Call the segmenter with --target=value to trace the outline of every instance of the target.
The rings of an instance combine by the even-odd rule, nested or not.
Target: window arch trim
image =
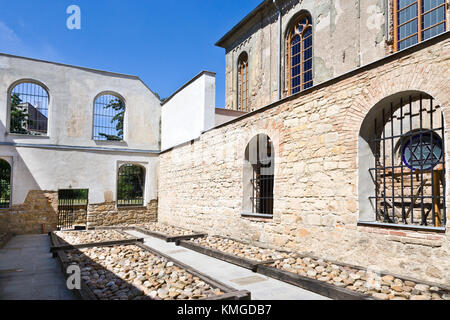
[[[145,196],[147,179],[146,180],[147,171],[146,166],[140,163],[126,162],[120,162],[117,167],[116,190],[116,205],[118,208],[137,207],[142,207],[145,205],[146,195]],[[124,167],[128,167],[139,168],[141,171],[142,176],[141,187],[141,195],[133,199],[128,192],[127,198],[121,199],[119,192],[120,182],[121,173]],[[129,193],[131,187],[136,186],[135,184],[127,185],[127,190]],[[128,174],[124,176],[129,176]]]
[[[120,143],[126,141],[127,129],[126,122],[127,124],[127,100],[120,94],[115,91],[106,90],[108,91],[103,91],[99,93],[94,97],[92,107],[92,139],[97,142],[112,143]],[[124,106],[124,111],[122,128],[123,132],[121,139],[113,140],[104,139],[100,139],[96,134],[96,128],[99,126],[96,126],[96,116],[104,116],[102,115],[96,114],[96,110],[97,100],[103,96],[110,96],[114,97],[122,102]]]
[[[237,104],[237,111],[248,112],[249,110],[249,95],[248,97],[249,91],[249,77],[248,79],[249,71],[249,60],[248,53],[244,50],[239,56],[237,63],[237,71],[238,69],[237,78],[237,90],[238,94],[237,95],[238,99]]]
[[[308,11],[303,10],[292,18],[286,30],[285,38],[286,48],[286,86],[288,95],[296,94],[313,86],[313,50],[314,34],[313,21],[311,15]],[[293,53],[293,42],[298,36],[300,40],[294,44],[298,52]],[[297,28],[302,25],[302,22],[305,22],[300,32],[296,32]]]
[[[34,78],[23,78],[13,82],[9,87],[7,93],[7,111],[6,132],[11,135],[25,135],[28,137],[44,138],[48,138],[50,133],[51,114],[52,102],[52,98],[49,87],[42,81]],[[31,135],[19,133],[11,132],[11,106],[12,108],[11,101],[12,93],[16,87],[22,84],[28,84],[38,85],[42,90],[44,90],[47,96],[47,107],[46,109],[47,113],[46,130],[46,134],[36,135]]]

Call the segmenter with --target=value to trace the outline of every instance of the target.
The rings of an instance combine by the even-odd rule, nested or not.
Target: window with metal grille
[[[444,121],[440,106],[435,105],[433,98],[423,93],[417,96],[404,97],[385,106],[373,120],[373,137],[370,142],[371,148],[375,155],[375,166],[370,171],[375,183],[376,193],[371,199],[374,203],[377,221],[382,223],[438,227],[446,226],[446,213],[445,196],[446,184],[445,180]]]
[[[136,165],[128,164],[124,164],[119,169],[118,180],[117,195],[117,199],[118,206],[143,206],[144,204],[145,171],[143,167]]]
[[[312,68],[313,64],[313,55],[312,45],[313,47],[312,21],[310,15],[304,15],[299,18],[290,32],[288,38],[288,50],[289,90],[290,94],[294,94],[313,86],[313,72]]]
[[[62,189],[58,191],[58,219],[57,228],[60,230],[68,229],[72,229],[76,225],[87,225],[87,210],[89,189]]]
[[[252,214],[273,215],[273,201],[274,179],[274,165],[275,167],[274,151],[271,139],[266,134],[260,134],[252,139],[249,144],[246,151],[246,159],[250,164],[252,169],[252,173],[250,177],[252,189],[250,200],[251,200]]]
[[[437,35],[446,31],[447,23],[446,14],[447,8],[446,0],[394,0],[394,44],[396,50],[401,50]]]
[[[0,159],[0,209],[6,209],[10,207],[11,191],[11,168],[10,164],[6,161],[2,159]]]
[[[12,89],[10,97],[10,132],[15,134],[38,135],[43,135],[47,134],[48,126],[48,114],[49,96],[47,91],[41,86],[35,83],[29,82],[23,82],[18,84]]]
[[[94,105],[94,140],[101,141],[122,141],[124,137],[124,126],[125,104],[123,100],[117,96],[112,94],[103,94],[96,98]]]
[[[238,111],[248,112],[248,91],[249,93],[248,84],[248,56],[245,52],[239,57],[238,68]]]

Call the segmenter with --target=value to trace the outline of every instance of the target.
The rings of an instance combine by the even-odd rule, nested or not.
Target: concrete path
[[[3,249],[0,249],[0,300],[71,300],[76,299],[75,295],[66,287],[66,281],[58,263],[58,259],[53,259],[49,251],[50,245],[50,241],[48,235],[32,235],[28,236],[17,236],[11,239]]]
[[[127,231],[127,233],[140,238],[144,238],[144,244],[180,261],[209,276],[239,290],[247,290],[251,292],[252,296],[252,300],[329,300],[328,298],[286,283],[255,273],[247,269],[196,252],[183,247],[178,247],[173,243],[168,243],[162,240],[148,236],[136,231]]]

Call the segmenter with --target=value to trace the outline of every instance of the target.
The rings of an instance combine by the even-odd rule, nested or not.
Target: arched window
[[[446,11],[447,7],[446,0],[394,0],[394,28],[395,50],[401,50],[437,35],[446,31]]]
[[[49,96],[47,91],[41,86],[32,82],[23,82],[18,84],[11,90],[10,99],[10,132],[16,134],[39,135],[46,135],[48,128],[48,114]]]
[[[273,202],[274,180],[275,157],[273,145],[270,137],[264,134],[259,134],[250,141],[245,151],[244,172],[244,214],[252,214],[268,216],[273,216]]]
[[[294,94],[313,86],[313,75],[312,68],[313,64],[312,45],[313,36],[312,33],[312,23],[310,15],[302,15],[294,25],[289,33],[287,47],[288,56],[289,88],[290,94]]]
[[[248,91],[249,93],[248,84],[248,55],[244,52],[240,57],[238,63],[238,111],[248,112]]]
[[[446,225],[445,186],[445,163],[444,140],[445,124],[440,106],[435,104],[434,99],[425,93],[415,92],[397,95],[387,98],[375,106],[369,113],[363,123],[360,134],[359,158],[360,198],[360,212],[363,216],[361,220],[368,221],[373,220],[381,223],[431,227],[441,227]]]
[[[0,208],[3,209],[8,208],[10,207],[11,189],[11,168],[10,164],[6,161],[2,159],[0,159]]]
[[[124,127],[125,105],[123,99],[113,94],[102,94],[95,99],[94,108],[94,140],[101,141],[122,141],[124,138]]]
[[[145,173],[145,169],[140,166],[129,164],[123,164],[119,169],[118,177],[117,196],[117,202],[118,206],[144,206]]]

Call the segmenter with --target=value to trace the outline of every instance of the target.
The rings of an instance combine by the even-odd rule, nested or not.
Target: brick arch
[[[344,118],[344,122],[343,131],[346,135],[350,135],[355,143],[362,124],[366,116],[373,107],[385,98],[403,91],[420,91],[428,94],[434,98],[441,106],[443,111],[446,124],[450,118],[450,112],[447,107],[450,101],[450,95],[447,94],[450,92],[450,83],[448,75],[438,66],[425,66],[417,64],[413,65],[409,64],[398,68],[384,74],[377,74],[378,68],[367,73],[368,77],[374,76],[372,80],[367,83],[366,87],[362,90],[361,94],[356,96],[353,102],[348,108]]]

